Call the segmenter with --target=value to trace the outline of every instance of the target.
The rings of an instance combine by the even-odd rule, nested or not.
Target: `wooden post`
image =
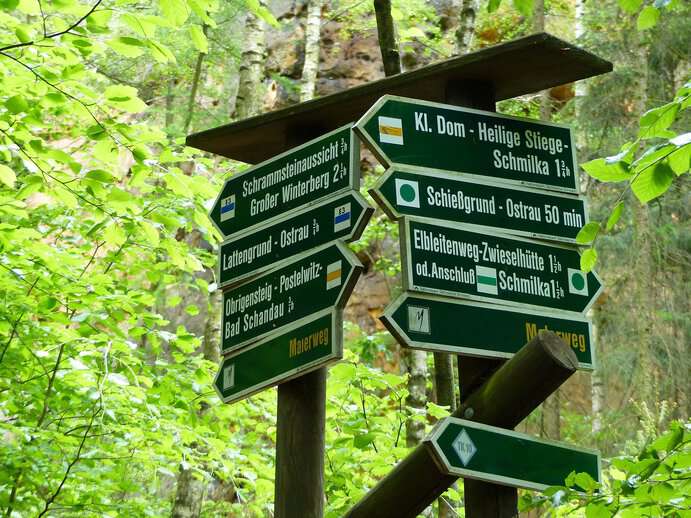
[[[517,515],[517,492],[515,488],[468,479],[464,479],[464,502],[465,514],[467,518],[481,518],[489,516],[500,518],[508,518]],[[494,92],[491,85],[485,83],[460,81],[450,81],[447,85],[445,99],[447,103],[465,107],[481,109],[489,111],[496,111]],[[502,360],[483,359],[468,357],[458,357],[458,372],[461,403],[496,370],[503,364]],[[465,418],[474,419],[466,415]]]
[[[324,367],[285,383],[278,385],[275,472],[274,518],[323,518],[324,495],[325,416],[327,367]],[[290,132],[288,138],[290,147],[297,146],[324,133],[319,126],[300,128]]]
[[[274,518],[321,518],[323,514],[324,490],[324,469],[326,378],[326,368],[322,368],[278,386],[278,396]]]
[[[503,428],[512,428],[525,418],[548,396],[578,369],[578,361],[572,349],[554,333],[541,330],[538,335],[498,369],[488,380],[472,392],[452,415]],[[348,512],[347,518],[414,518],[458,479],[442,472],[428,443],[423,443],[404,459]],[[508,509],[504,502],[509,499],[499,490],[488,494],[483,488],[472,497],[472,503],[490,511],[483,516],[496,516],[494,509]],[[502,503],[496,506],[497,498]]]

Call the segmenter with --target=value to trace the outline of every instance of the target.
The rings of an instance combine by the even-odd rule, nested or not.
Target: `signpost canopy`
[[[508,99],[612,71],[611,63],[577,46],[545,33],[539,33],[425,66],[415,70],[364,84],[344,91],[191,135],[186,138],[187,145],[248,163],[257,163],[279,154],[294,146],[296,138],[306,141],[360,118],[378,98],[385,94],[414,97],[430,101],[444,102],[449,91],[460,85],[478,84],[493,91],[496,100]]]

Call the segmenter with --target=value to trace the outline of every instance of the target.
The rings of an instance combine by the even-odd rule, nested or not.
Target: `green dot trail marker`
[[[600,294],[602,286],[595,272],[586,274],[580,270],[580,255],[577,249],[563,245],[549,244],[487,231],[480,233],[462,225],[434,223],[430,220],[405,218],[401,220],[402,262],[404,288],[409,290],[522,307],[539,307],[581,313],[587,311]]]
[[[475,178],[469,181],[451,173],[433,172],[406,172],[392,167],[381,177],[370,193],[386,213],[394,220],[406,216],[412,216],[443,220],[497,230],[504,230],[513,234],[563,242],[574,243],[577,233],[587,221],[586,202],[580,197],[486,181],[480,181]]]

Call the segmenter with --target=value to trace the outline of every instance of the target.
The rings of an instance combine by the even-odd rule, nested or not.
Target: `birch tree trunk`
[[[321,13],[323,0],[309,0],[306,24],[305,37],[305,54],[300,91],[300,101],[303,102],[312,99],[315,93],[316,81],[319,65]]]
[[[479,5],[479,0],[462,0],[458,27],[455,34],[456,46],[456,54],[461,55],[469,52],[475,29],[475,22]]]
[[[541,435],[553,440],[560,440],[560,390],[558,389],[542,403],[541,424]],[[544,0],[535,0],[533,14],[533,31],[537,33],[545,31],[545,5]],[[543,90],[540,94],[539,100],[540,104],[540,119],[544,121],[550,121],[552,109],[549,90]]]
[[[239,71],[239,83],[235,111],[235,116],[240,120],[257,114],[261,108],[264,96],[263,87],[264,65],[266,48],[265,47],[265,23],[253,13],[248,11],[245,23],[245,47],[242,53]],[[263,1],[259,3],[263,5]]]

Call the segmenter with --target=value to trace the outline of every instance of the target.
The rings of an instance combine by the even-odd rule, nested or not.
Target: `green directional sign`
[[[565,126],[528,119],[505,116],[495,113],[388,95],[378,100],[357,123],[354,128],[377,157],[387,166],[396,165],[435,169],[487,178],[493,178],[562,191],[577,192],[575,147],[570,129]]]
[[[512,237],[488,231],[480,232],[472,231],[462,225],[404,218],[401,222],[403,284],[405,289],[522,307],[529,306],[543,307],[574,312],[585,312],[599,295],[603,286],[593,271],[585,275],[580,269],[580,256],[576,248],[553,244],[545,244],[524,238]]]
[[[380,318],[392,335],[404,346],[435,352],[447,352],[467,356],[491,358],[510,358],[542,330],[553,331],[572,348],[578,359],[580,369],[592,370],[594,366],[594,348],[590,322],[583,318],[526,309],[520,310],[477,302],[465,301],[431,295],[405,293],[387,307]]]
[[[222,332],[222,353],[227,354],[268,335],[279,331],[285,326],[326,309],[336,308],[341,309],[345,304],[362,270],[362,265],[354,254],[343,243],[333,243],[284,261],[273,269],[236,288],[223,293]]]
[[[538,439],[522,433],[451,417],[441,421],[425,441],[431,448],[442,469],[449,474],[509,486],[538,490],[551,486],[565,486],[570,473],[587,473],[595,482],[600,482],[600,457],[597,451],[579,448],[563,443]],[[588,489],[575,486],[576,491]]]
[[[219,255],[219,271],[220,287],[236,284],[271,267],[281,261],[306,250],[312,249],[338,239],[348,242],[358,240],[374,211],[358,192],[352,191],[345,194],[334,197],[294,214],[286,214],[285,218],[256,232],[241,235],[226,241],[221,245]]]
[[[210,218],[221,233],[228,238],[239,232],[245,233],[285,215],[286,211],[303,208],[335,194],[359,188],[359,145],[351,130],[351,124],[334,131],[259,164],[231,178],[225,183],[210,212]]]
[[[512,234],[573,243],[578,232],[587,221],[585,201],[579,197],[485,181],[463,179],[457,175],[439,172],[406,172],[392,167],[379,180],[370,192],[385,212],[394,220],[404,216],[418,216],[510,231]]]
[[[296,322],[283,330],[280,334],[269,337],[224,358],[214,382],[217,393],[224,402],[231,403],[245,398],[268,387],[274,386],[324,366],[342,357],[342,319],[339,310],[328,310]]]

